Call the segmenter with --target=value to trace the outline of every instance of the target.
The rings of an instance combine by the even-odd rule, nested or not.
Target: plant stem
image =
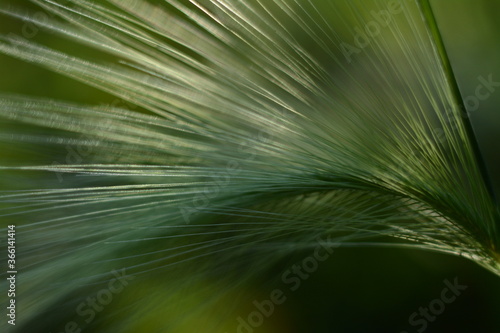
[[[477,141],[476,136],[465,105],[447,52],[433,11],[429,0],[418,0],[418,3],[431,35],[436,48],[448,82],[450,87],[451,92],[459,107],[465,114],[461,118],[478,165],[479,170],[483,179],[486,188],[494,202],[497,202],[496,197],[489,174],[488,169],[486,165]]]

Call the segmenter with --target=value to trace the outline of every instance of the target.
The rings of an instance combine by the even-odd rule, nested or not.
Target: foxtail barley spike
[[[56,332],[72,321],[85,332],[222,332],[232,329],[209,318],[220,316],[216,306],[231,299],[245,283],[295,249],[314,247],[318,239],[327,240],[329,246],[385,245],[418,248],[463,256],[499,274],[499,211],[488,188],[468,125],[461,117],[461,105],[440,52],[440,45],[429,26],[427,1],[401,0],[395,8],[382,0],[267,0],[156,0],[33,0],[40,15],[25,14],[15,8],[1,8],[1,14],[26,21],[53,39],[69,42],[51,45],[16,34],[0,35],[0,52],[77,80],[115,96],[117,103],[86,105],[31,96],[0,94],[1,146],[6,152],[0,168],[2,174],[1,209],[2,226],[16,224],[18,268],[18,319],[14,332]],[[113,302],[93,315],[80,305],[103,290],[112,290]],[[377,22],[379,31],[356,37],[357,31]],[[384,13],[376,22],[369,12]]]

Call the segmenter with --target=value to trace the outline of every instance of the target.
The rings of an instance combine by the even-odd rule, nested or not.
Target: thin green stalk
[[[461,118],[473,151],[475,155],[481,175],[484,181],[484,183],[493,201],[497,202],[496,197],[489,174],[488,169],[486,165],[477,141],[475,133],[469,117],[467,114],[467,110],[452,66],[445,45],[429,0],[419,0],[418,3],[421,9],[423,16],[431,34],[435,46],[438,52],[440,60],[444,70],[451,92],[459,107],[464,113]]]

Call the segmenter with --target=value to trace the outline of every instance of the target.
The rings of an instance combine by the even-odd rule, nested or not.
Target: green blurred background
[[[254,332],[289,332],[293,333],[318,332],[358,333],[417,332],[416,327],[409,325],[409,316],[423,306],[428,306],[429,302],[440,296],[446,278],[451,281],[456,277],[460,283],[469,286],[466,291],[429,325],[425,332],[438,333],[500,332],[500,278],[473,263],[461,258],[426,252],[405,250],[363,248],[359,249],[339,249],[306,280],[296,292],[287,294],[288,300],[276,309],[276,313]],[[494,81],[500,82],[500,0],[433,0],[432,4],[463,96],[474,95],[478,82],[478,77],[492,75]],[[42,69],[5,56],[0,55],[0,92],[50,97],[78,102],[103,104],[112,103],[115,98],[97,90]],[[500,155],[497,150],[500,140],[500,88],[487,99],[481,102],[479,109],[471,113],[471,119],[495,189],[500,194]],[[310,251],[301,251],[284,259],[280,265],[256,286],[258,293],[237,301],[244,307],[251,306],[252,300],[266,297],[275,288],[280,288],[280,281],[271,278],[286,270],[294,263],[310,255]],[[1,16],[0,26],[3,33],[20,33],[21,25],[18,21]],[[48,34],[40,34],[37,39],[43,43],[54,45],[66,43]],[[18,7],[34,8],[22,2],[2,1],[1,6],[5,9],[10,3]],[[41,157],[33,156],[33,162]]]

